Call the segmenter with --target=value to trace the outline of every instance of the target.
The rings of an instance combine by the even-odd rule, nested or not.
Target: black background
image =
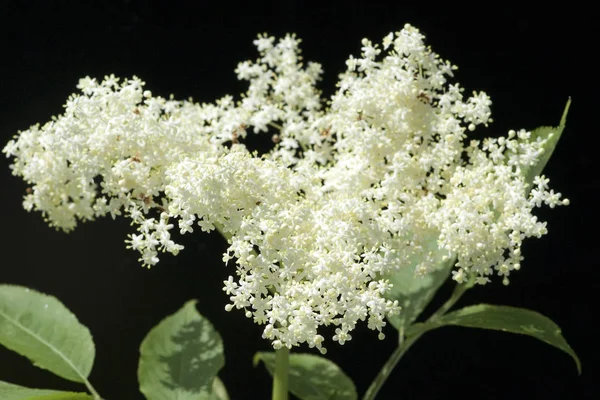
[[[537,213],[550,224],[548,236],[525,243],[523,270],[514,274],[507,288],[497,279],[493,284],[467,292],[459,306],[481,302],[519,306],[539,311],[555,321],[583,362],[583,375],[578,376],[573,361],[560,351],[531,338],[490,331],[448,328],[426,334],[406,355],[381,393],[380,399],[445,398],[453,396],[476,399],[599,398],[593,357],[597,354],[596,296],[598,292],[597,219],[598,180],[595,148],[598,77],[595,55],[598,33],[590,12],[571,3],[528,10],[523,4],[485,2],[462,8],[450,2],[441,7],[427,2],[373,2],[359,1],[310,3],[297,1],[274,2],[128,1],[113,2],[0,1],[0,147],[18,131],[62,112],[62,106],[81,76],[140,76],[154,94],[206,101],[246,90],[232,72],[239,61],[257,58],[251,41],[262,31],[276,36],[295,31],[303,40],[303,57],[324,64],[323,92],[330,94],[349,54],[360,53],[360,39],[367,36],[375,42],[409,22],[422,30],[436,53],[458,65],[457,79],[468,91],[484,90],[492,97],[494,122],[487,131],[477,130],[475,136],[506,134],[507,130],[557,124],[569,95],[573,101],[565,132],[545,172],[551,179],[551,186],[571,199],[571,206]],[[139,344],[149,329],[192,297],[198,299],[199,310],[211,320],[224,338],[227,364],[220,374],[233,399],[269,398],[271,380],[262,366],[253,369],[251,359],[256,350],[269,350],[269,344],[260,338],[261,330],[239,312],[226,313],[222,282],[232,271],[222,265],[221,255],[227,244],[220,237],[194,233],[182,239],[186,249],[177,257],[165,256],[153,270],[143,269],[123,242],[131,228],[127,221],[106,219],[82,225],[69,235],[47,228],[39,214],[25,212],[20,205],[26,184],[9,173],[9,159],[0,159],[0,208],[2,212],[0,282],[25,285],[56,296],[92,331],[98,352],[90,380],[107,400],[143,398],[137,389],[136,373]],[[346,346],[330,344],[328,355],[354,379],[361,395],[394,347],[396,336],[390,328],[387,341],[378,341],[375,334],[361,325]],[[37,387],[77,390],[81,387],[32,366],[26,359],[0,347],[0,380]]]

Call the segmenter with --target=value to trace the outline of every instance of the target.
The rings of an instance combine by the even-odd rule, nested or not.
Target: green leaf
[[[433,321],[414,325],[407,334],[412,335],[425,332],[436,328],[449,325],[496,330],[531,336],[555,347],[567,353],[574,359],[579,373],[581,374],[581,364],[579,359],[562,335],[561,330],[552,320],[541,314],[531,310],[514,307],[483,304],[469,306],[447,314]]]
[[[213,380],[212,389],[212,395],[211,400],[229,400],[229,397],[225,386],[221,380],[217,377]]]
[[[218,372],[224,365],[225,361],[222,341],[219,334],[208,320],[198,313],[195,307],[196,301],[188,301],[179,311],[163,320],[151,330],[143,341],[140,350],[141,355],[138,370],[138,378],[140,385],[140,390],[148,400],[191,400],[220,398],[212,396],[213,384]]]
[[[336,364],[322,357],[316,355],[292,353],[289,357],[289,391],[301,400],[353,400],[357,399],[357,393],[353,382]],[[259,352],[254,355],[253,363],[256,367],[260,360],[264,363],[269,373],[273,376],[275,365],[275,353],[271,352]]]
[[[63,304],[54,297],[40,293],[34,290],[14,285],[0,285],[0,344],[28,358],[38,367],[46,369],[63,378],[78,382],[86,383],[94,361],[95,349],[91,334]]]
[[[559,126],[555,127],[550,127],[546,126],[537,128],[532,131],[530,141],[534,142],[539,138],[544,140],[549,139],[544,146],[544,153],[539,158],[538,162],[534,165],[527,169],[523,169],[524,178],[529,187],[531,186],[535,177],[541,174],[544,168],[548,162],[552,154],[565,127],[567,114],[572,100],[569,98],[565,107]]]
[[[393,285],[392,289],[384,296],[391,300],[397,300],[402,308],[400,314],[387,317],[390,324],[399,330],[405,328],[414,322],[429,303],[439,288],[448,277],[455,261],[455,257],[451,257],[444,261],[444,256],[448,257],[448,251],[439,249],[437,245],[437,235],[426,242],[425,251],[432,251],[435,262],[430,273],[423,276],[415,276],[415,268],[422,260],[416,259],[409,265],[401,266],[399,271],[382,277],[390,280]]]
[[[81,393],[60,391],[43,389],[37,389],[25,387],[2,381],[0,381],[0,399],[5,400],[94,400],[94,397],[86,393]]]

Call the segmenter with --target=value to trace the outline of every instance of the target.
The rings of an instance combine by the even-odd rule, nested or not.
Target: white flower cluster
[[[257,323],[265,325],[264,335],[276,348],[304,343],[324,351],[321,325],[335,325],[334,341],[345,343],[358,322],[366,320],[369,328],[382,332],[385,316],[399,311],[398,303],[384,297],[391,284],[380,277],[393,272],[419,257],[416,274],[426,274],[438,261],[439,251],[457,260],[453,278],[460,283],[473,276],[479,284],[487,283],[495,269],[507,284],[509,272],[520,268],[522,239],[546,234],[546,226],[532,215],[532,209],[544,203],[552,207],[569,202],[548,189],[546,177],[525,183],[523,171],[536,163],[546,142],[532,139],[527,131],[509,132],[508,137],[465,143],[466,132],[490,121],[490,98],[481,92],[464,99],[461,86],[447,82],[455,68],[430,50],[418,30],[408,25],[402,30],[385,37],[381,47],[364,38],[361,57],[349,57],[336,94],[326,104],[315,87],[321,73],[320,64],[302,64],[298,39],[290,35],[278,41],[262,34],[255,42],[261,58],[241,63],[236,70],[238,78],[249,82],[249,91],[238,100],[228,95],[210,105],[154,97],[137,78],[121,81],[111,75],[99,83],[86,77],[79,82],[80,93],[69,98],[62,116],[18,134],[2,151],[14,158],[13,171],[31,185],[23,205],[29,210],[40,210],[51,226],[69,231],[79,222],[110,214],[129,217],[138,230],[127,239],[128,246],[140,252],[143,265],[156,265],[160,251],[176,254],[183,248],[170,237],[176,223],[182,235],[198,226],[206,232],[217,228],[230,242],[223,260],[236,262],[236,277],[230,276],[223,287],[232,302],[225,309],[239,308]],[[243,143],[248,131],[268,134],[274,149],[264,155],[249,152]],[[429,246],[431,238],[437,238],[437,248]]]

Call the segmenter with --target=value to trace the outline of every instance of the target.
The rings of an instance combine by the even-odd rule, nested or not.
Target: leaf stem
[[[401,343],[397,347],[381,369],[369,387],[362,400],[373,400],[376,396],[391,373],[399,361],[410,348],[420,337],[423,333],[418,334],[410,337],[405,340],[400,340]]]
[[[390,357],[383,366],[369,387],[362,400],[373,400],[400,360],[410,348],[426,331],[419,332],[409,336],[405,340],[404,333],[404,329],[399,330],[399,344]],[[434,321],[442,316],[452,308],[464,293],[474,285],[474,279],[472,278],[466,283],[456,285],[452,294],[448,300],[435,312],[428,318],[426,322],[430,322]]]
[[[94,400],[103,400],[101,396],[100,395],[91,384],[88,379],[85,379],[84,377],[84,383],[88,390],[92,395],[94,398]]]
[[[272,400],[288,400],[288,389],[289,367],[289,349],[284,346],[283,347],[275,351],[275,370],[273,376]]]
[[[469,281],[463,284],[457,284],[454,289],[449,299],[436,311],[428,318],[426,322],[430,322],[434,321],[442,316],[451,309],[467,290],[473,287],[475,280],[474,281],[474,274],[469,280]]]

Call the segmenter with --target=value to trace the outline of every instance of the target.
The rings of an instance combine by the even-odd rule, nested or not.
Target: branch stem
[[[283,347],[275,351],[275,369],[273,377],[272,400],[288,400],[289,357],[289,349],[284,346]]]
[[[427,330],[416,333],[405,338],[404,335],[404,329],[400,329],[400,333],[399,344],[390,357],[383,366],[369,387],[362,400],[373,400],[384,384],[400,360],[410,348]],[[452,294],[448,300],[435,312],[429,317],[425,323],[432,322],[438,319],[451,309],[467,290],[474,286],[474,278],[465,283],[456,285]]]

